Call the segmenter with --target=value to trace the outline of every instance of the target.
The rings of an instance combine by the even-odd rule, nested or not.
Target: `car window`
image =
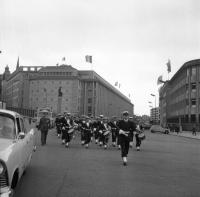
[[[24,125],[24,121],[21,117],[20,119],[20,123],[22,132],[21,130],[21,132],[27,133],[26,129]]]
[[[0,138],[13,139],[15,138],[15,127],[14,120],[9,117],[4,116],[0,115]]]
[[[20,119],[18,118],[16,118],[17,125],[18,133],[18,135],[21,131],[22,133],[20,123]]]

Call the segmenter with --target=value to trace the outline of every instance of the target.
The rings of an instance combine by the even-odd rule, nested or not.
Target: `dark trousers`
[[[137,134],[135,135],[136,141],[136,147],[140,147],[141,143],[141,140],[139,138],[139,134]]]
[[[108,144],[109,136],[109,135],[104,136],[103,134],[102,137],[103,145],[107,145]]]
[[[70,135],[68,132],[68,130],[63,130],[62,135],[62,139],[65,140],[65,144],[66,143],[70,142],[70,138],[71,140]]]
[[[46,144],[46,142],[48,131],[41,131],[41,144],[44,145]]]
[[[86,132],[84,133],[85,139],[85,144],[89,144],[91,140],[91,133],[90,132]]]
[[[130,138],[130,142],[133,142],[133,133],[130,133],[129,136]]]
[[[81,130],[81,141],[85,141],[85,137],[84,132],[85,131]]]
[[[99,137],[99,133],[96,129],[96,131],[94,131],[94,137],[96,141]]]
[[[130,138],[123,135],[119,135],[121,148],[121,156],[123,157],[127,157],[129,150],[129,148]]]
[[[116,142],[117,137],[116,130],[111,130],[112,132],[112,142]]]

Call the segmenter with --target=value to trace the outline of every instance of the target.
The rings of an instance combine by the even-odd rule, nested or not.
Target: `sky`
[[[113,85],[118,81],[121,85],[118,89],[127,96],[130,94],[131,101],[134,105],[134,112],[138,115],[150,115],[150,108],[148,102],[152,102],[154,108],[155,98],[150,95],[156,94],[156,105],[158,106],[159,95],[157,81],[158,77],[162,75],[164,80],[170,79],[184,63],[190,60],[200,58],[200,0],[87,0],[0,0],[0,49],[2,52],[0,55],[0,73],[3,73],[6,65],[8,65],[11,72],[15,71],[18,56],[20,61],[20,66],[53,66],[64,63],[70,65],[80,70],[93,69],[105,79]],[[92,55],[93,59],[93,64],[85,63],[85,55]],[[170,58],[172,71],[168,76],[166,63]],[[63,57],[67,58],[65,62],[61,61]]]

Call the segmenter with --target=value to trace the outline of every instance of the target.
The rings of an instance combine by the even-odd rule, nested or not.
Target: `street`
[[[123,166],[120,156],[120,151],[110,146],[107,151],[94,144],[94,141],[87,150],[80,145],[79,135],[73,140],[69,149],[64,148],[61,144],[61,140],[56,137],[55,130],[51,130],[49,133],[46,146],[40,146],[40,133],[38,133],[37,143],[38,145],[37,150],[34,154],[31,163],[26,173],[22,178],[16,189],[14,197],[79,197],[91,197],[114,196],[155,197],[189,197],[187,196],[195,197],[200,196],[200,191],[199,187],[200,183],[200,141],[198,140],[169,135],[159,134],[152,134],[146,131],[146,139],[143,143],[140,152],[136,152],[135,148],[130,149],[127,166]]]

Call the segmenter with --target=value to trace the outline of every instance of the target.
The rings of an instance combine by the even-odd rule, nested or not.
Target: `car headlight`
[[[3,174],[3,173],[5,169],[5,165],[4,167],[3,163],[0,162],[0,175]]]

